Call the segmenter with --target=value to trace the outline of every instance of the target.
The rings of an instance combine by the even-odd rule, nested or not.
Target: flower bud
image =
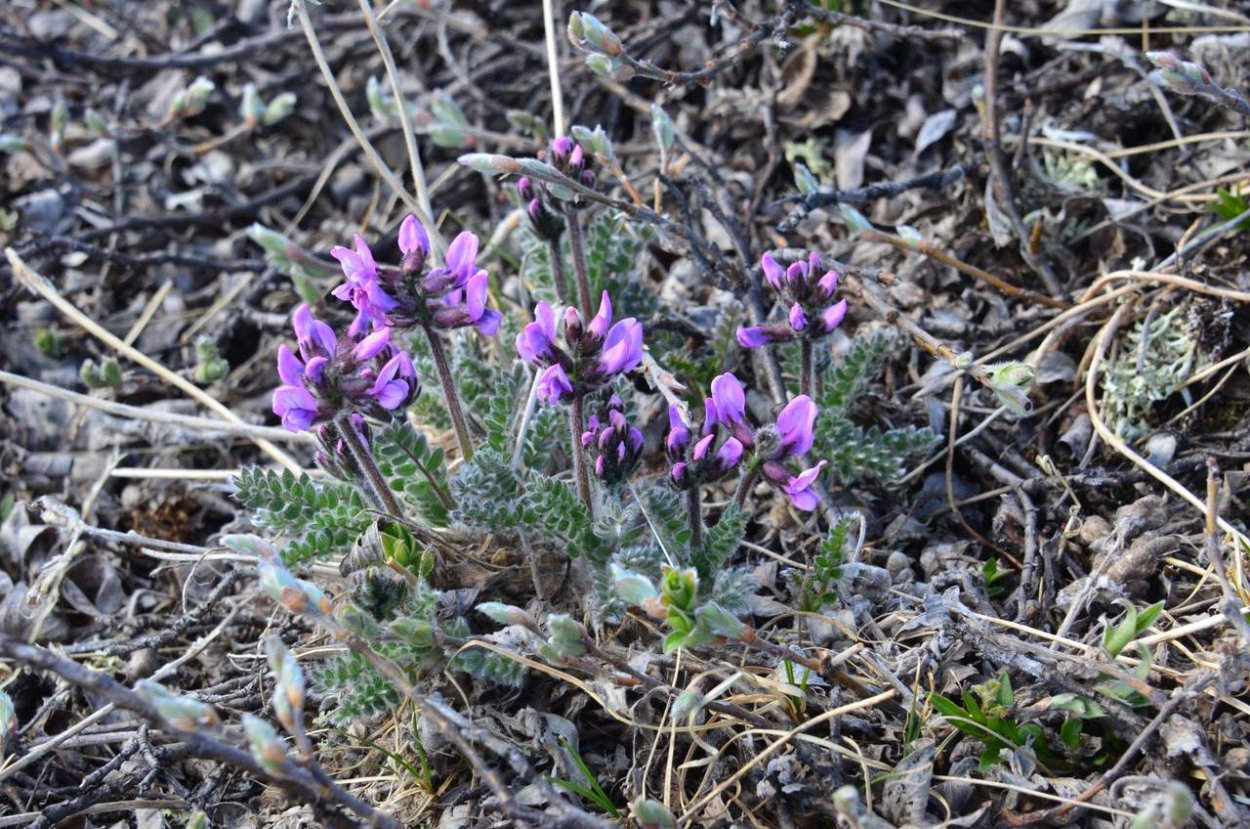
[[[252,756],[271,775],[282,775],[288,754],[288,748],[286,743],[268,722],[249,713],[244,713],[241,718],[249,743]]]
[[[297,102],[297,96],[291,92],[284,92],[275,97],[265,108],[262,120],[263,126],[271,126],[283,120],[292,113]]]
[[[259,94],[255,84],[249,82],[244,86],[239,113],[248,128],[253,129],[261,123],[265,113],[265,105]]]
[[[201,728],[216,728],[220,722],[220,718],[211,706],[188,697],[176,694],[157,682],[145,679],[136,684],[135,690],[138,695],[153,706],[164,720],[175,729],[185,731],[195,731]]]
[[[478,172],[486,174],[499,174],[503,175],[514,174],[521,171],[523,166],[521,162],[509,156],[484,153],[470,153],[458,157],[458,163]]]

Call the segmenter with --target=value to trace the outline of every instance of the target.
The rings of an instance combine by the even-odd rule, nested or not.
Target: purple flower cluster
[[[737,334],[738,343],[745,348],[758,348],[772,343],[788,341],[797,337],[816,339],[829,335],[844,319],[847,309],[847,300],[832,301],[838,285],[838,273],[831,269],[821,274],[822,265],[819,253],[813,251],[806,262],[801,260],[784,269],[769,252],[763,255],[761,262],[765,278],[788,309],[786,322],[739,328]]]
[[[734,375],[726,373],[714,378],[711,385],[711,394],[705,403],[704,419],[700,437],[696,442],[677,405],[669,408],[670,429],[664,445],[673,464],[671,475],[675,484],[683,489],[714,481],[728,474],[741,463],[747,450],[753,450],[765,478],[783,489],[796,508],[807,511],[813,510],[820,499],[813,486],[827,462],[822,460],[815,466],[793,476],[783,462],[789,456],[802,456],[812,449],[817,406],[806,394],[795,397],[781,411],[774,426],[755,431],[746,423],[744,388]]]
[[[516,184],[517,192],[524,206],[532,228],[539,237],[551,242],[558,241],[567,226],[551,202],[552,197],[556,196],[574,207],[582,206],[579,200],[570,200],[572,194],[565,187],[537,184],[528,177],[521,177]],[[554,139],[545,153],[540,153],[540,157],[561,173],[588,188],[592,188],[596,180],[595,172],[589,167],[585,152],[581,145],[568,136],[562,136]]]
[[[740,382],[733,374],[725,373],[714,378],[711,384],[711,394],[705,401],[704,418],[700,438],[692,443],[693,436],[678,407],[672,404],[669,409],[670,430],[665,442],[666,450],[673,463],[671,474],[674,482],[679,488],[685,489],[719,479],[734,470],[742,460],[747,448],[754,444],[754,436],[745,419],[745,392]]]
[[[452,329],[474,325],[484,336],[494,336],[503,318],[500,312],[486,307],[489,279],[487,272],[476,265],[479,237],[469,232],[462,232],[449,245],[443,266],[426,270],[430,249],[428,232],[415,216],[409,215],[402,222],[399,233],[400,267],[381,266],[377,264],[367,243],[357,234],[353,249],[337,245],[330,254],[339,261],[347,281],[332,291],[334,296],[350,303],[358,312],[348,332],[355,336],[370,328],[425,326],[438,329]]]
[[[526,325],[516,340],[518,354],[525,361],[545,368],[539,379],[538,394],[542,401],[553,404],[570,401],[600,388],[614,376],[632,371],[642,362],[642,325],[632,317],[613,322],[612,304],[605,290],[597,314],[585,325],[579,310],[571,306],[564,311],[564,348],[557,347],[555,310],[546,302],[539,302],[535,310],[535,321]]]
[[[629,425],[623,413],[623,404],[619,396],[613,394],[608,401],[607,411],[603,419],[596,415],[591,415],[580,438],[583,447],[590,450],[594,457],[593,466],[596,476],[606,484],[612,485],[624,482],[639,463],[644,442],[644,436],[638,428]]]
[[[295,432],[306,430],[314,423],[328,421],[345,410],[381,417],[414,401],[420,389],[410,356],[390,343],[391,329],[384,326],[363,337],[362,331],[350,332],[340,340],[329,325],[313,317],[308,305],[300,305],[292,318],[299,351],[298,357],[284,344],[278,348],[278,371],[283,384],[273,393],[273,410],[288,430]]]

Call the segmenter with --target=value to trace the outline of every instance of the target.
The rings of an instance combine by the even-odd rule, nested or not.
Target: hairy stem
[[[431,355],[434,361],[446,404],[451,417],[463,460],[467,462],[472,458],[473,452],[467,424],[442,342],[437,332],[427,324],[423,328],[430,346]]]
[[[379,505],[390,515],[399,517],[403,514],[399,504],[384,478],[367,446],[352,422],[350,414],[344,413],[336,416],[334,423],[339,436],[347,447]]]
[[[584,241],[577,212],[573,207],[565,207],[565,215],[578,291],[579,301],[584,320],[589,320],[593,312],[592,300],[589,286]]]
[[[702,548],[704,530],[702,512],[701,489],[697,484],[686,491],[688,518],[691,530],[691,550],[698,550]]]
[[[575,396],[572,404],[570,421],[574,463],[579,494],[590,516],[593,521],[593,506],[589,476],[589,470],[586,462],[585,451],[581,441],[581,435],[585,428],[583,396]]]
[[[558,301],[563,306],[568,306],[570,302],[568,279],[558,239],[556,240],[548,240],[548,247],[551,264],[553,281]]]
[[[740,509],[744,507],[747,495],[753,487],[759,475],[759,470],[754,467],[749,467],[740,480],[735,493],[734,501],[736,506]]]
[[[800,344],[800,394],[810,397],[812,393],[813,359],[813,343],[808,337],[802,337]]]

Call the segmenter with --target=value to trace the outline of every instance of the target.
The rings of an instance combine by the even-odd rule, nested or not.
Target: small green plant
[[[1162,612],[1163,602],[1156,603],[1139,612],[1130,602],[1121,599],[1121,603],[1126,609],[1125,617],[1116,624],[1107,624],[1103,637],[1103,647],[1110,659],[1115,659],[1146,630],[1152,625]],[[1149,700],[1127,681],[1105,676],[1095,690],[1134,707],[1142,707],[1150,704]],[[1151,652],[1143,645],[1137,644],[1137,653],[1139,661],[1133,670],[1134,678],[1144,681],[1149,675],[1152,665]]]
[[[1244,194],[1235,194],[1224,188],[1217,188],[1217,199],[1209,204],[1209,208],[1213,213],[1226,220],[1230,221],[1245,215],[1250,209],[1250,203]],[[1237,229],[1243,231],[1250,231],[1250,217],[1247,217],[1237,224]]]
[[[992,558],[985,562],[982,568],[982,574],[985,582],[987,598],[996,598],[1004,594],[1007,588],[1001,583],[1009,576],[1009,572],[999,569],[998,559]]]
[[[564,735],[559,735],[558,741],[566,757],[574,764],[581,778],[581,782],[569,780],[552,776],[552,782],[564,789],[581,797],[594,804],[615,820],[620,820],[622,816],[620,811],[602,787],[597,778],[578,752]]]
[[[816,556],[811,562],[807,571],[798,577],[798,609],[806,613],[817,613],[837,602],[835,586],[842,575],[842,565],[846,556],[846,546],[851,528],[863,520],[857,515],[847,515],[832,525]]]
[[[1028,747],[1032,749],[1039,763],[1048,769],[1054,769],[1060,761],[1046,744],[1044,728],[1038,723],[1018,723],[1011,714],[1015,703],[1014,692],[1008,676],[1005,672],[999,676],[975,687],[962,695],[962,704],[937,694],[930,694],[929,702],[952,726],[968,736],[981,742],[984,747],[979,759],[979,768],[984,773],[995,764],[1003,761],[1002,753]]]

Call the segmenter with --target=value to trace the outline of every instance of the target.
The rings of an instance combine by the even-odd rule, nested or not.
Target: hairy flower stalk
[[[420,328],[427,338],[463,458],[472,458],[472,445],[464,413],[441,339],[441,332],[472,326],[485,336],[494,336],[503,318],[499,312],[486,306],[490,276],[476,265],[479,237],[466,231],[459,234],[448,247],[443,266],[429,268],[430,247],[427,229],[411,214],[402,221],[399,233],[400,266],[378,266],[367,243],[357,235],[353,250],[339,245],[330,252],[339,261],[348,280],[333,291],[335,296],[351,303],[358,313],[350,331],[389,326],[403,329]]]
[[[761,264],[765,278],[787,309],[787,322],[739,328],[737,334],[738,343],[745,348],[756,348],[800,337],[800,394],[811,396],[812,388],[813,348],[815,340],[826,337],[842,323],[847,310],[847,300],[832,301],[838,285],[838,273],[832,269],[821,273],[822,265],[819,253],[812,251],[806,261],[799,260],[784,269],[769,252],[762,255]]]
[[[402,509],[387,483],[363,438],[354,426],[351,414],[340,414],[336,419],[334,424],[342,442],[344,443],[356,466],[360,471],[376,501],[391,516],[400,518],[403,514]]]
[[[583,402],[585,397],[606,387],[614,377],[634,370],[642,361],[642,326],[635,318],[627,318],[614,322],[611,302],[606,290],[602,295],[598,313],[587,323],[575,307],[566,308],[563,315],[563,347],[557,345],[556,311],[545,301],[535,307],[535,319],[518,334],[516,342],[519,356],[525,361],[543,369],[537,384],[538,399],[548,404],[571,403],[571,433],[579,493],[588,509],[592,509],[588,470],[582,436],[587,431]]]
[[[556,196],[563,201],[562,211],[570,242],[570,249],[578,292],[579,307],[585,319],[591,316],[592,298],[589,283],[584,239],[578,212],[584,205],[574,194],[566,192],[555,192]],[[595,172],[589,168],[585,150],[581,145],[568,136],[561,136],[553,140],[545,157],[540,153],[541,158],[565,176],[587,187],[593,187],[595,180]]]
[[[570,305],[570,300],[567,275],[565,270],[560,241],[565,229],[565,223],[547,202],[545,191],[535,186],[529,177],[524,176],[517,180],[517,192],[526,211],[530,226],[534,233],[546,243],[552,270],[553,285],[560,305]]]

